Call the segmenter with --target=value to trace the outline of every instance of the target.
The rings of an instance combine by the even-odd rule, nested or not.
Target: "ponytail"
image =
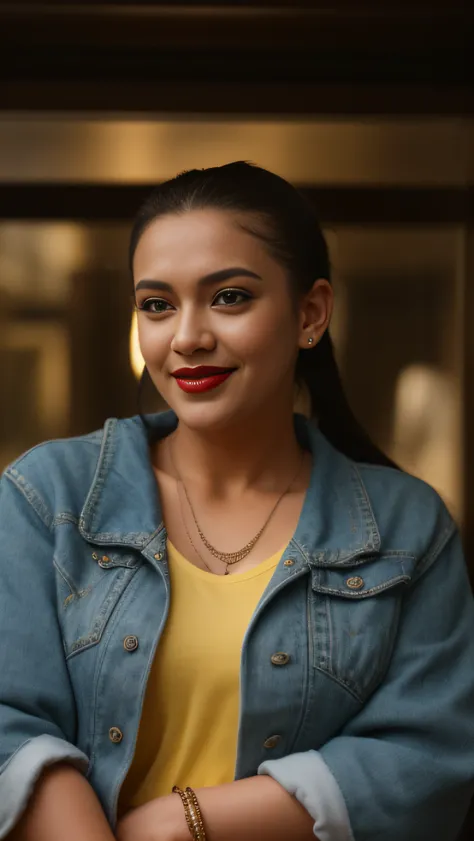
[[[239,220],[242,229],[261,240],[271,255],[287,271],[291,297],[296,305],[311,288],[317,278],[325,278],[330,281],[330,264],[327,244],[313,208],[304,196],[280,176],[244,161],[238,161],[219,167],[187,171],[159,185],[141,207],[137,215],[130,239],[129,260],[133,275],[133,259],[138,242],[149,224],[161,216],[208,208],[247,215],[246,221]],[[395,467],[394,463],[374,445],[353,414],[345,396],[330,337],[327,332],[315,349],[300,350],[295,377],[306,384],[312,401],[312,410],[325,437],[341,452],[356,461]],[[146,370],[141,383],[140,392],[150,379]]]
[[[354,461],[393,467],[398,467],[373,442],[354,416],[345,394],[335,357],[333,343],[327,330],[315,349],[300,351],[296,370],[297,378],[305,383],[311,399],[311,416],[317,419],[319,428],[322,433],[335,448]]]

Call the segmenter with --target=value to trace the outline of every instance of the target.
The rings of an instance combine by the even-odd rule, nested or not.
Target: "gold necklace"
[[[187,536],[190,543],[196,554],[210,573],[216,574],[214,570],[210,567],[195,545],[187,526],[182,503],[181,495],[179,491],[178,479],[176,479],[177,492],[178,496],[182,520],[184,525]],[[178,476],[180,478],[175,464],[170,443],[170,437],[167,440],[168,449],[172,465],[175,472]],[[180,479],[181,483],[184,487],[182,480]],[[227,568],[224,574],[227,574]]]
[[[224,574],[228,574],[228,567],[244,559],[250,552],[255,545],[271,519],[283,498],[290,490],[297,478],[303,465],[305,453],[302,449],[302,457],[297,470],[290,483],[280,496],[271,511],[263,526],[250,542],[240,550],[231,553],[221,552],[214,547],[206,538],[199,525],[185,485],[176,467],[172,452],[170,438],[168,438],[168,447],[172,464],[185,493],[187,501],[193,516],[194,521],[200,537],[202,541],[210,553],[227,566]],[[181,510],[186,531],[191,544],[199,557],[205,564],[208,570],[212,571],[195,547],[188,530],[184,519],[182,507],[180,498]]]
[[[179,492],[178,481],[176,483],[182,519],[188,539],[195,552],[210,573],[216,574],[214,570],[208,565],[206,561],[200,553],[195,545],[193,541],[190,533],[187,526],[183,508],[182,503],[181,496]],[[228,574],[227,569],[224,574]]]

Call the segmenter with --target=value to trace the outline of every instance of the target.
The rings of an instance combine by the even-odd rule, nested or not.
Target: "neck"
[[[273,493],[281,491],[302,460],[302,452],[294,431],[293,406],[286,411],[260,413],[258,417],[251,417],[245,422],[218,432],[214,431],[207,432],[190,429],[180,422],[178,428],[165,445],[170,461],[169,466],[173,475],[178,474],[185,484],[190,486],[207,498],[233,498],[251,489],[263,493]]]

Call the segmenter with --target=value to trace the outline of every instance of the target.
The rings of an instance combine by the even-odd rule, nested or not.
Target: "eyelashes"
[[[146,312],[152,314],[160,314],[166,311],[165,309],[157,310],[151,309],[154,305],[159,304],[163,304],[167,305],[167,302],[162,299],[156,298],[151,298],[146,300],[141,304],[136,306],[136,310],[139,312]]]
[[[217,295],[213,303],[219,298],[225,295],[231,295],[237,296],[243,299],[242,301],[236,302],[232,304],[228,304],[228,306],[235,306],[240,303],[242,303],[250,299],[252,296],[248,293],[242,290],[229,288],[229,289],[224,290]]]
[[[217,301],[225,296],[236,297],[240,298],[241,300],[230,302],[228,301],[223,304],[218,305],[228,309],[241,305],[252,298],[252,294],[240,289],[229,288],[218,293],[211,304],[215,306]],[[162,298],[153,297],[145,300],[141,304],[136,306],[137,311],[146,312],[153,315],[160,315],[168,311],[171,306],[168,301]],[[163,307],[159,309],[154,309],[155,306]]]

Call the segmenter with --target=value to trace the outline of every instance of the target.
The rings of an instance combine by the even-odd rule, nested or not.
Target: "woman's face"
[[[146,229],[136,249],[133,268],[141,352],[155,386],[183,423],[190,428],[208,430],[236,424],[260,411],[270,415],[292,400],[295,363],[299,347],[307,347],[307,334],[303,335],[289,292],[288,282],[284,269],[270,256],[262,241],[238,227],[238,217],[233,213],[207,209],[161,217]],[[181,378],[174,375],[181,369],[194,369],[200,366],[210,366],[233,371],[229,376],[210,380],[205,372],[187,371]]]

